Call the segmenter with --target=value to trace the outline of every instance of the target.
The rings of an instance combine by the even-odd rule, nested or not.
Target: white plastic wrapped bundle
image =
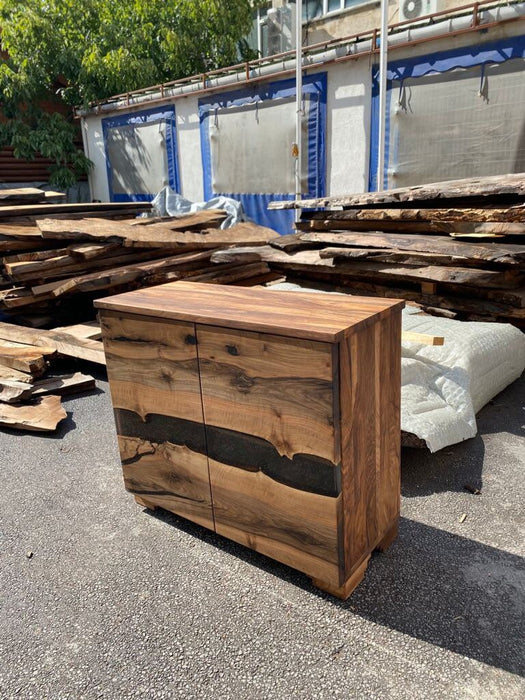
[[[520,376],[525,368],[525,336],[520,330],[508,324],[473,322],[464,322],[418,314],[414,309],[408,308],[403,311],[403,330],[445,336],[444,346],[431,346],[412,343],[402,343],[402,401],[401,424],[403,430],[410,432],[425,440],[428,447],[433,452],[476,435],[477,429],[475,414],[492,398]]]

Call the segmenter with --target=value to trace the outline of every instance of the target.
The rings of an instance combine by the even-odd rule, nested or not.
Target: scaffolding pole
[[[378,155],[376,179],[377,186],[377,190],[380,191],[384,189],[385,163],[386,105],[387,72],[388,50],[388,0],[381,0],[381,15],[380,48],[379,83],[379,112]]]

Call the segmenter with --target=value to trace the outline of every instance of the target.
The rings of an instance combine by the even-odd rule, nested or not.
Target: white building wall
[[[81,123],[85,154],[93,163],[93,167],[90,172],[88,178],[92,200],[98,200],[102,202],[109,202],[109,191],[106,166],[106,159],[101,117],[97,115],[91,115],[82,119]]]
[[[364,59],[325,67],[327,74],[326,163],[326,194],[338,194],[359,192],[367,189],[368,177],[368,144],[370,128],[371,70],[369,60]],[[203,175],[198,104],[198,96],[188,96],[174,99],[177,127],[178,163],[182,196],[193,201],[201,201],[203,197]],[[101,116],[90,115],[82,119],[86,154],[95,163],[89,179],[93,199],[109,201],[109,193]],[[149,108],[147,103],[131,110],[127,113]],[[104,117],[112,116],[116,112],[106,111]]]
[[[203,201],[203,174],[200,139],[200,127],[197,97],[190,96],[181,98],[175,101],[175,108],[177,128],[178,156],[179,172],[181,187],[181,194],[186,198],[192,201]]]
[[[328,195],[350,194],[368,190],[368,177],[371,95],[371,66],[368,60],[364,59],[328,66],[327,95],[327,129],[326,140],[327,158],[326,189]]]

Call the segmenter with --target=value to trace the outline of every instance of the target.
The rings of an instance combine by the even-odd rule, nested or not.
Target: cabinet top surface
[[[401,300],[319,293],[273,290],[269,288],[255,288],[206,284],[178,281],[108,297],[94,302],[97,308],[114,311],[261,332],[331,342],[338,340],[347,332],[369,322],[374,316],[387,314],[394,309],[401,309],[404,304]]]

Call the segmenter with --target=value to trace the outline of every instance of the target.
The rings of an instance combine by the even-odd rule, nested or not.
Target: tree
[[[0,62],[0,109],[6,120],[0,123],[0,148],[11,145],[17,158],[31,159],[38,153],[54,161],[49,180],[57,186],[67,187],[90,168],[90,163],[74,144],[75,129],[71,117],[57,112],[47,114],[40,104],[53,93],[58,103],[69,107],[86,106],[94,100],[233,64],[239,60],[239,48],[243,59],[255,57],[246,54],[246,43],[242,40],[251,27],[253,7],[260,3],[249,0],[131,0],[0,0],[0,47],[2,51]]]

